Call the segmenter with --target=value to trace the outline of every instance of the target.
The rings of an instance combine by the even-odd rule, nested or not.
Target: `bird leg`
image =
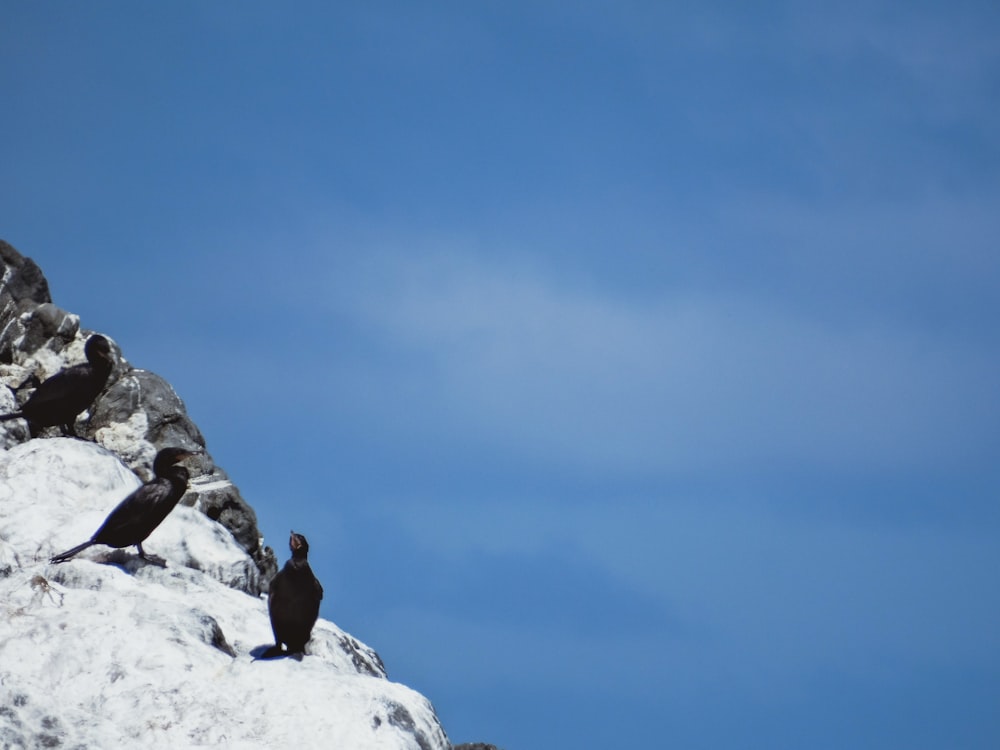
[[[143,549],[141,543],[135,543],[138,550],[138,556],[148,563],[165,568],[166,566],[166,561],[164,558],[154,555],[147,555]]]

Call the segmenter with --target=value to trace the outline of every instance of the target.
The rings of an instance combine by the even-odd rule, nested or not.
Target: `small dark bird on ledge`
[[[285,654],[298,654],[303,653],[319,613],[320,602],[323,596],[323,588],[313,573],[307,561],[309,546],[305,537],[292,531],[289,543],[292,557],[270,582],[268,606],[275,644],[262,654],[262,658],[269,658]],[[287,653],[283,647],[287,645]]]
[[[77,416],[91,406],[104,387],[114,365],[110,342],[102,335],[92,335],[85,345],[86,362],[69,367],[50,377],[39,385],[18,412],[0,416],[0,422],[20,418],[27,420],[32,438],[36,437],[44,427],[61,426],[64,432],[76,436],[73,425]]]
[[[176,464],[196,453],[180,448],[166,448],[159,451],[154,461],[153,468],[156,478],[136,489],[115,507],[102,525],[88,541],[51,558],[50,562],[57,563],[65,562],[86,548],[98,544],[119,548],[135,545],[141,558],[151,562],[157,562],[146,555],[141,544],[171,512],[186,491],[189,475],[187,468]]]

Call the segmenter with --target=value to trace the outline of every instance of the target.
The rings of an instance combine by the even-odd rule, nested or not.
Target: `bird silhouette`
[[[119,548],[135,545],[141,558],[151,562],[157,562],[146,555],[141,544],[170,513],[186,491],[189,475],[187,468],[176,464],[196,453],[180,448],[166,448],[159,451],[154,461],[153,467],[155,478],[132,492],[113,509],[101,526],[88,541],[51,558],[50,562],[57,563],[65,562],[86,548],[98,544]]]
[[[323,596],[323,588],[313,573],[307,559],[309,546],[305,537],[292,531],[289,542],[292,557],[273,578],[269,586],[268,607],[275,644],[263,653],[262,658],[269,658],[285,654],[298,654],[303,653],[319,613],[320,602]],[[287,645],[287,653],[283,647]]]
[[[39,385],[18,412],[0,416],[0,422],[21,418],[27,419],[32,438],[37,437],[43,428],[51,426],[61,426],[64,432],[75,436],[74,423],[77,416],[91,406],[104,387],[113,368],[114,361],[109,341],[101,335],[92,335],[85,345],[86,362],[69,367],[48,378]]]

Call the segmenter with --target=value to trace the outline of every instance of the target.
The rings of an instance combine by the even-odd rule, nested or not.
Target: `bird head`
[[[178,463],[185,459],[199,454],[201,452],[175,447],[168,447],[159,451],[154,461],[153,468],[155,475],[160,476]]]
[[[113,364],[112,350],[110,342],[103,336],[96,334],[88,339],[85,346],[85,355],[87,359],[91,364],[95,364],[99,360]]]
[[[293,557],[299,558],[303,558],[307,556],[309,548],[308,542],[304,536],[291,531],[290,534],[289,546]]]

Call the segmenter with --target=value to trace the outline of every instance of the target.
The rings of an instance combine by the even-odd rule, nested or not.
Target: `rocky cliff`
[[[151,464],[157,450],[169,446],[198,448],[204,452],[189,464],[199,481],[181,501],[197,509],[229,530],[254,561],[260,574],[250,585],[262,591],[277,569],[274,552],[263,544],[254,512],[222,469],[215,465],[205,446],[205,439],[187,414],[182,401],[167,382],[153,372],[132,367],[113,342],[117,363],[105,389],[94,405],[77,420],[76,434],[111,450],[145,481],[151,478]],[[0,385],[0,413],[12,412],[32,394],[33,386],[71,364],[84,361],[83,346],[93,331],[81,328],[79,317],[54,306],[46,279],[37,265],[0,239],[0,261],[3,265],[0,281]],[[14,422],[0,425],[0,447],[8,447],[29,439],[25,422]],[[61,434],[55,427],[43,434]],[[100,332],[114,342],[111,332]]]
[[[389,681],[377,653],[327,620],[318,621],[305,658],[258,659],[272,640],[263,592],[276,567],[274,552],[263,545],[253,510],[207,452],[189,462],[193,483],[181,503],[145,543],[150,553],[166,559],[165,568],[146,562],[130,551],[94,546],[65,564],[50,565],[48,557],[89,537],[116,503],[150,475],[150,462],[158,449],[169,445],[204,449],[205,441],[172,388],[155,374],[131,367],[116,346],[117,364],[102,395],[74,424],[78,438],[62,437],[54,427],[31,441],[22,419],[0,424],[0,699],[0,748],[119,748],[139,742],[143,747],[318,748],[448,750],[451,746],[428,700],[408,688]],[[0,384],[0,413],[14,412],[40,381],[82,358],[83,343],[91,332],[81,328],[79,319],[53,305],[44,276],[34,263],[0,241]]]

